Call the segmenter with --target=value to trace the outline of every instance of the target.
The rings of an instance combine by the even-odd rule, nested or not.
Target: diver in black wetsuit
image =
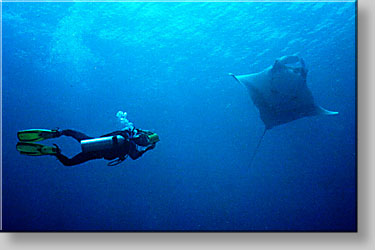
[[[106,134],[98,138],[94,138],[77,131],[69,129],[65,130],[32,129],[22,130],[17,133],[19,141],[16,147],[19,152],[24,155],[34,156],[51,155],[56,156],[59,161],[66,166],[71,166],[83,163],[90,160],[103,158],[107,160],[112,160],[108,165],[113,166],[118,164],[125,160],[129,156],[134,160],[140,157],[146,152],[154,148],[156,144],[159,140],[159,136],[155,133],[149,131],[127,127],[126,129]],[[62,154],[60,148],[55,144],[51,146],[35,143],[42,140],[56,138],[63,135],[72,137],[80,143],[83,151],[72,158],[69,158]]]
[[[107,160],[112,160],[117,159],[108,165],[115,165],[125,160],[128,155],[134,160],[142,156],[146,152],[154,148],[155,148],[156,142],[150,142],[149,136],[146,134],[155,134],[148,131],[144,131],[139,129],[134,130],[129,130],[115,131],[111,133],[100,136],[101,138],[106,137],[110,137],[121,136],[125,139],[123,143],[116,143],[112,148],[96,151],[82,152],[70,159],[61,153],[61,150],[55,145],[57,147],[57,151],[55,155],[60,162],[66,166],[71,166],[80,164],[90,160],[103,158]],[[95,139],[75,130],[68,129],[66,130],[59,131],[59,136],[63,135],[72,137],[81,143],[82,140]],[[142,150],[138,149],[139,146],[146,148]]]

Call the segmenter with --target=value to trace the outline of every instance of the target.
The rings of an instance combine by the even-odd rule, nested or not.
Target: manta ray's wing
[[[275,61],[274,65],[258,73],[246,75],[232,75],[236,80],[244,85],[248,90],[252,100],[255,105],[259,110],[261,118],[268,130],[275,126],[290,122],[303,117],[317,115],[334,115],[339,113],[326,110],[315,104],[313,97],[306,84],[307,71],[303,60],[295,56],[285,56]],[[300,64],[296,68],[286,65],[296,63]]]

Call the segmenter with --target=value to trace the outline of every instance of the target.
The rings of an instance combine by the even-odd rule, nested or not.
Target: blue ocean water
[[[355,231],[357,227],[356,214],[356,47],[355,30],[356,22],[355,3],[117,3],[2,3],[2,119],[3,229],[9,231],[112,231],[193,231]],[[119,110],[126,111],[134,126],[158,132],[161,140],[154,149],[135,161],[129,159],[115,167],[108,167],[105,160],[96,160],[74,167],[65,167],[52,156],[30,157],[21,155],[15,150],[17,130],[33,128],[72,128],[96,137],[122,128],[115,115]],[[271,65],[276,58],[293,53],[303,57],[309,70],[307,81],[317,103],[327,109],[341,112],[338,116],[309,117],[276,127],[267,132],[251,167],[249,162],[264,127],[246,89],[231,78],[228,73],[245,74],[258,72]],[[72,156],[80,151],[80,145],[71,138],[63,137],[43,142],[47,144],[57,143],[65,154]]]

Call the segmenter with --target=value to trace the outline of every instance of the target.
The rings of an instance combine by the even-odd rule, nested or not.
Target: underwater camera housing
[[[150,131],[144,130],[140,130],[140,129],[138,130],[139,134],[133,137],[136,144],[141,146],[146,147],[159,141],[160,141],[159,137],[157,134]]]
[[[154,133],[151,133],[153,134],[148,135],[149,142],[152,144],[160,141],[158,134]]]

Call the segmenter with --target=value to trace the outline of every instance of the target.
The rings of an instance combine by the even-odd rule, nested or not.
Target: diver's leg
[[[74,138],[75,139],[79,142],[81,142],[81,140],[89,139],[93,139],[93,137],[90,137],[85,134],[84,133],[69,129],[66,129],[61,131],[61,135],[69,136]]]
[[[81,152],[72,158],[70,159],[64,155],[60,153],[57,153],[56,156],[59,161],[64,165],[67,166],[71,166],[80,164],[90,160],[103,158],[101,156],[95,153],[90,152],[86,153]]]

